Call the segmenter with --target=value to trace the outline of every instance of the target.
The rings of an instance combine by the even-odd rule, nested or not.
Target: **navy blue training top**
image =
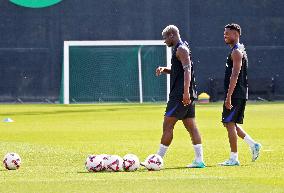
[[[228,90],[233,67],[233,61],[231,57],[232,52],[236,49],[240,50],[241,51],[243,55],[242,60],[242,65],[238,78],[236,86],[232,95],[232,98],[247,99],[248,99],[248,80],[247,76],[248,60],[244,45],[238,43],[232,48],[227,58],[227,60],[225,70],[224,86],[225,100],[227,95]]]
[[[171,64],[170,83],[170,96],[169,94],[170,99],[173,98],[178,99],[182,99],[184,91],[184,70],[181,61],[177,58],[176,53],[179,46],[186,45],[189,49],[189,56],[191,59],[191,52],[187,42],[184,42],[180,41],[174,48],[172,54]],[[197,97],[196,87],[195,78],[193,67],[193,63],[191,60],[191,79],[189,91],[190,91],[190,95],[192,99],[196,99]]]

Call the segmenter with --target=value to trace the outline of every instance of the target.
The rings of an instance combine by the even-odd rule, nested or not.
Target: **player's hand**
[[[190,104],[191,102],[190,97],[190,93],[185,93],[183,94],[183,98],[182,102],[184,106],[186,106]]]
[[[225,101],[225,106],[227,110],[228,108],[230,111],[233,107],[231,103],[231,98],[229,97],[227,97]]]
[[[160,76],[163,71],[164,71],[164,67],[160,67],[160,65],[156,70],[156,76]]]

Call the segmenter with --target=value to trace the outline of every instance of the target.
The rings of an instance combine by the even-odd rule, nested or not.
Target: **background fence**
[[[182,38],[191,44],[196,71],[198,91],[210,91],[209,84],[209,78],[215,80],[214,86],[223,76],[226,56],[229,51],[223,40],[223,29],[225,24],[232,22],[239,23],[244,31],[240,41],[247,45],[247,51],[249,59],[249,78],[258,86],[265,82],[273,82],[272,88],[267,85],[272,91],[273,99],[284,99],[284,78],[283,74],[284,48],[284,0],[241,0],[237,1],[231,0],[182,0],[176,1],[154,0],[150,1],[142,0],[105,0],[64,0],[60,3],[50,7],[41,9],[33,9],[21,7],[11,3],[7,0],[0,0],[0,102],[7,102],[22,101],[53,102],[59,100],[63,55],[63,40],[157,40],[161,39],[161,31],[167,24],[176,24],[180,29]],[[262,88],[257,88],[251,97],[266,95]]]

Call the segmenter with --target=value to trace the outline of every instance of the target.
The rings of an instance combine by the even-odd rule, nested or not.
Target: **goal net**
[[[117,102],[146,102],[165,101],[168,99],[169,87],[169,76],[165,76],[155,77],[155,70],[157,66],[170,66],[171,49],[165,46],[164,41],[148,40],[133,40],[129,41],[64,41],[64,52],[63,75],[61,98],[64,104],[75,103]]]

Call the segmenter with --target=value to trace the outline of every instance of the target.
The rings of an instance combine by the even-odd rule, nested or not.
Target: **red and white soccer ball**
[[[123,171],[123,160],[120,156],[116,155],[111,155],[111,157],[110,155],[106,161],[105,159],[105,170],[109,172],[114,172]]]
[[[135,171],[140,167],[140,163],[139,159],[136,155],[132,154],[128,154],[124,156],[123,159],[123,167],[125,171]]]
[[[3,163],[5,168],[9,170],[14,170],[19,169],[19,168],[21,164],[21,160],[20,156],[16,153],[7,153],[4,157]]]
[[[163,167],[163,160],[161,156],[157,154],[152,154],[148,156],[145,161],[145,166],[148,170],[153,171],[158,171],[162,169]]]
[[[86,160],[85,164],[85,168],[90,172],[98,172],[103,170],[104,165],[104,161],[102,157],[98,155],[89,155]]]
[[[104,162],[103,161],[104,165],[103,163],[103,169],[101,170],[106,170],[106,163],[108,162],[106,162],[110,156],[111,155],[105,154],[101,154],[98,156],[101,156]]]

